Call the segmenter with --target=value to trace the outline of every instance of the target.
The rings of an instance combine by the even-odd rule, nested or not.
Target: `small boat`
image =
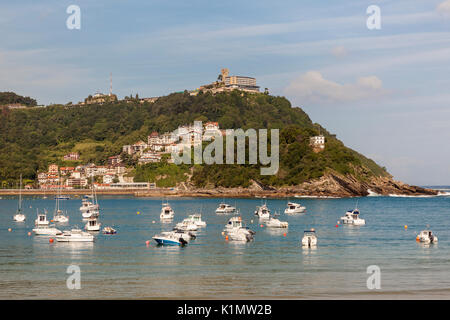
[[[73,229],[69,231],[67,230],[62,232],[62,234],[56,236],[55,239],[59,242],[93,242],[95,237],[91,234],[87,232],[85,232],[80,229]]]
[[[228,222],[223,231],[223,233],[229,240],[244,241],[248,242],[249,241],[253,240],[255,233],[255,232],[243,226],[242,222],[242,218],[239,216],[233,216]]]
[[[49,225],[49,221],[47,219],[46,213],[39,213],[37,210],[37,219],[35,221],[35,225],[36,227],[43,226],[47,226]]]
[[[22,198],[21,194],[22,186],[22,175],[20,175],[20,182],[19,197],[18,208],[15,215],[13,216],[13,220],[17,222],[23,222],[26,220],[26,216],[22,213]]]
[[[93,210],[89,210],[82,213],[82,216],[84,220],[94,218],[98,218],[99,214],[99,211],[95,209],[91,209]]]
[[[259,217],[261,219],[269,219],[270,217],[270,211],[265,203],[264,205],[260,206],[258,206],[256,212],[255,210],[255,215]]]
[[[425,243],[429,244],[430,243],[434,243],[438,242],[438,240],[437,236],[432,233],[432,231],[428,230],[424,230],[420,232],[420,234],[416,237],[416,241]]]
[[[69,217],[68,216],[63,214],[62,211],[63,210],[57,210],[57,211],[54,216],[53,219],[54,222],[65,223],[67,223],[69,221]]]
[[[163,220],[169,220],[173,219],[174,215],[174,211],[168,203],[163,203],[160,215],[160,219]]]
[[[158,244],[159,245],[172,245],[183,246],[189,243],[184,238],[184,237],[174,232],[164,232],[151,238],[154,239]]]
[[[63,233],[59,230],[53,225],[48,226],[42,225],[44,226],[38,226],[32,229],[35,235],[48,235],[50,236],[59,235]]]
[[[82,206],[78,209],[82,212],[86,212],[89,211],[98,210],[99,207],[98,204],[94,204],[85,196],[86,197],[82,199]]]
[[[201,216],[201,214],[191,214],[193,215],[189,215],[185,220],[187,220],[195,224],[196,226],[201,227],[206,227],[206,222],[202,221]]]
[[[54,197],[56,198],[54,199],[61,200],[70,200],[70,196],[66,195],[59,195]]]
[[[198,229],[198,228],[197,224],[188,219],[185,219],[181,222],[176,224],[174,228],[174,230],[187,231],[197,231]]]
[[[110,227],[104,227],[102,232],[104,233],[102,234],[116,234],[117,232],[114,228]]]
[[[85,195],[82,200],[82,205],[80,208],[81,213],[82,211],[82,215],[83,219],[97,218],[99,215],[100,211],[96,193],[94,189],[94,185],[92,182],[92,194],[90,195]],[[88,200],[92,198],[92,201]]]
[[[274,217],[269,217],[269,219],[265,222],[267,227],[272,228],[288,228],[288,222],[282,221]]]
[[[161,232],[161,234],[167,234],[171,233],[182,238],[186,241],[188,242],[192,240],[196,239],[196,235],[194,233],[186,231],[177,230],[173,230],[171,231]]]
[[[100,231],[100,229],[101,223],[99,223],[97,218],[89,218],[85,226],[85,230],[88,231]]]
[[[355,210],[350,210],[346,212],[345,216],[341,217],[341,220],[343,224],[358,225],[365,225],[365,220],[360,218],[359,215],[360,213],[358,209],[353,209]]]
[[[59,201],[60,201],[59,197],[56,197],[56,201],[53,220],[55,222],[65,223],[69,221],[69,220],[68,216],[63,214],[62,210],[60,210]],[[58,192],[60,196],[60,188],[58,191]]]
[[[230,213],[234,213],[236,210],[236,208],[232,206],[222,202],[223,203],[220,203],[218,208],[216,209],[216,213],[223,213],[227,214]]]
[[[287,205],[287,207],[284,212],[286,214],[290,214],[303,213],[306,209],[306,207],[299,205],[301,204],[290,202],[288,202]]]
[[[304,235],[302,239],[302,246],[305,247],[312,247],[317,245],[317,237],[314,229],[309,229],[311,230],[306,230],[304,231]]]

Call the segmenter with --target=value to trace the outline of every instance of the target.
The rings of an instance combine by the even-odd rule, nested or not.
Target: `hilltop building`
[[[310,144],[309,144],[313,149],[314,152],[319,152],[324,150],[325,148],[325,138],[323,135],[320,135],[316,136],[310,137]]]
[[[223,68],[219,76],[217,81],[209,84],[200,86],[199,88],[195,90],[190,92],[190,95],[197,95],[200,91],[204,91],[213,93],[216,93],[237,90],[254,93],[259,93],[259,86],[257,86],[255,78],[246,76],[235,76],[237,75],[229,76],[229,68]]]

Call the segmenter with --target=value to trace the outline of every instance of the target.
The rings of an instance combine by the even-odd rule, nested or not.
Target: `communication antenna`
[[[110,71],[110,91],[109,95],[112,96],[112,74]]]

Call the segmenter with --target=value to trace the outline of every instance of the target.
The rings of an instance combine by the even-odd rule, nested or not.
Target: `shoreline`
[[[360,197],[374,197],[370,194],[366,196],[330,193],[322,192],[306,192],[304,193],[291,190],[259,190],[238,188],[234,189],[229,189],[219,188],[215,189],[183,190],[178,190],[157,188],[155,189],[135,189],[113,190],[96,190],[96,195],[130,195],[139,198],[181,198],[185,197],[190,198],[245,198],[278,199],[294,198],[301,199],[338,199]],[[28,189],[30,190],[8,189],[0,189],[0,196],[18,196],[20,193],[24,196],[53,196],[58,194],[58,190]],[[61,194],[76,196],[91,195],[92,189],[77,189],[75,190],[64,190]],[[439,194],[433,195],[413,195],[405,193],[403,194],[378,194],[375,196],[400,197],[430,197],[439,196]]]

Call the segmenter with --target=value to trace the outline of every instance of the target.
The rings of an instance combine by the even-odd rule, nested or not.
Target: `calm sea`
[[[450,298],[450,198],[445,196],[419,198],[397,197],[375,197],[344,199],[290,199],[306,206],[307,212],[297,216],[287,216],[283,213],[287,200],[266,200],[270,210],[281,212],[280,219],[289,222],[288,230],[270,230],[261,226],[253,215],[256,206],[261,204],[261,199],[225,199],[229,204],[237,206],[248,226],[256,231],[255,241],[248,243],[227,242],[220,233],[230,216],[215,215],[215,210],[222,199],[185,198],[168,200],[176,212],[173,223],[163,224],[159,221],[161,199],[118,196],[104,196],[99,198],[102,226],[114,226],[119,232],[115,235],[96,235],[95,243],[49,243],[48,237],[28,236],[33,226],[37,208],[48,210],[51,219],[55,200],[38,197],[25,197],[24,206],[27,219],[25,223],[14,223],[12,217],[17,206],[17,197],[3,197],[0,201],[0,299],[123,299],[174,298],[254,299],[265,298],[369,298]],[[201,211],[207,226],[200,231],[197,238],[185,247],[157,247],[151,237],[163,230],[170,230],[173,225],[195,211]],[[356,202],[367,225],[360,227],[342,226],[336,227],[337,220],[349,209],[355,208]],[[65,230],[77,225],[83,227],[80,211],[81,199],[62,201],[63,209],[70,213],[70,225],[58,227]],[[81,270],[81,290],[69,290],[65,283],[69,276],[66,272],[68,265],[78,265]],[[415,241],[416,234],[428,225],[437,235],[440,241],[437,245],[426,246]],[[368,290],[366,283],[368,276],[367,267],[371,265],[378,265],[381,271],[381,290]],[[314,249],[302,249],[300,242],[304,230],[312,227],[317,230],[318,246]]]

